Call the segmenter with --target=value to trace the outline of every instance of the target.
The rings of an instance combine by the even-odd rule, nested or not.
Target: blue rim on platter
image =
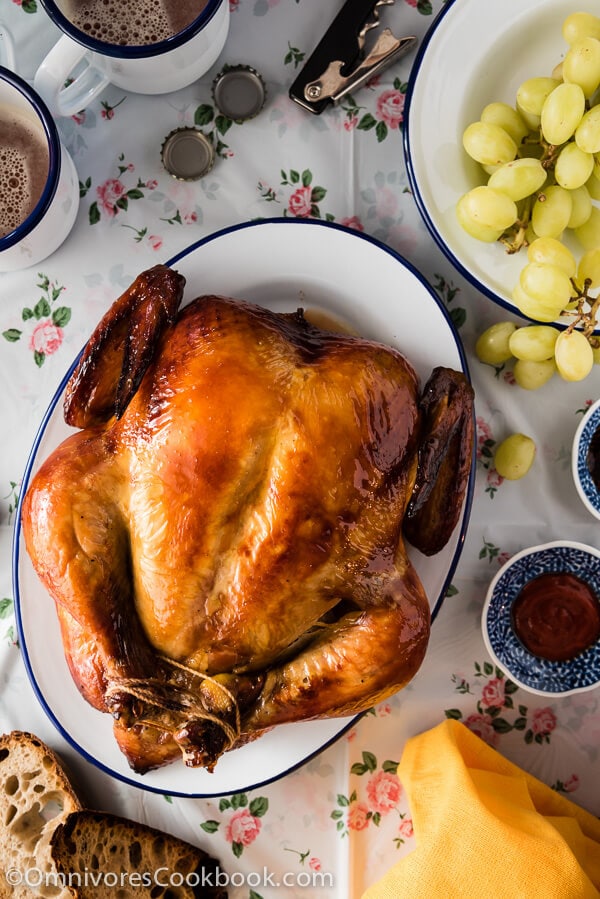
[[[549,661],[535,656],[526,649],[516,635],[512,625],[512,606],[524,586],[534,578],[543,574],[568,572],[584,580],[596,594],[600,597],[600,550],[580,543],[568,541],[556,541],[528,548],[515,554],[499,571],[490,584],[482,614],[482,633],[488,652],[512,681],[530,692],[546,696],[563,696],[592,689],[600,684],[600,640],[574,658],[566,661]]]
[[[572,456],[572,470],[574,481],[580,497],[589,512],[597,518],[600,518],[600,491],[593,480],[587,461],[591,443],[595,433],[600,427],[600,399],[587,410],[578,427],[574,438]]]
[[[13,583],[17,629],[27,674],[40,705],[64,739],[84,758],[97,768],[125,783],[155,793],[198,798],[226,795],[264,786],[301,767],[334,743],[355,724],[360,715],[336,720],[325,737],[283,738],[269,747],[269,769],[267,773],[245,756],[243,781],[227,785],[214,774],[208,775],[212,782],[196,781],[192,770],[189,782],[162,776],[172,765],[140,777],[122,765],[122,759],[109,755],[97,756],[97,746],[107,742],[105,731],[112,728],[109,716],[77,705],[80,698],[72,682],[63,674],[64,659],[55,634],[55,615],[50,616],[47,630],[42,633],[32,632],[32,614],[25,606],[40,597],[31,595],[38,587],[30,572],[21,570],[31,568],[23,543],[19,507],[13,538]],[[414,315],[406,305],[404,314],[419,323],[424,312],[422,303],[427,293],[432,315],[439,321],[447,342],[446,349],[436,346],[435,353],[448,352],[468,378],[469,374],[461,340],[445,305],[416,269],[398,254],[372,237],[337,224],[315,220],[273,218],[237,224],[206,236],[165,263],[183,270],[203,270],[227,251],[229,263],[232,249],[244,251],[236,259],[235,274],[229,278],[245,277],[243,256],[260,240],[265,242],[275,237],[287,255],[277,266],[289,265],[285,275],[294,278],[293,265],[307,265],[302,252],[304,245],[315,251],[333,241],[338,255],[337,265],[347,266],[348,254],[374,253],[384,266],[399,263],[414,289],[405,296],[400,293],[397,303],[408,304],[420,299]],[[21,502],[34,473],[56,435],[57,421],[62,419],[60,406],[66,385],[78,361],[78,357],[65,375],[44,416],[27,462],[20,491]],[[439,575],[440,588],[430,598],[433,620],[439,612],[460,557],[471,511],[475,477],[475,454],[464,502],[462,518],[453,535],[455,541]],[[248,752],[294,725],[285,725],[231,754]],[[252,263],[260,270],[260,278],[269,265],[268,254]],[[50,640],[61,658],[50,666]],[[76,726],[71,723],[64,706],[70,703],[69,716],[77,715]],[[317,277],[315,290],[327,287],[322,277]],[[379,317],[394,331],[382,310]],[[43,643],[43,665],[38,658]],[[282,282],[276,281],[275,292],[279,292]],[[204,292],[213,292],[214,282]],[[261,279],[254,289],[260,292]],[[433,352],[428,342],[426,352]],[[60,700],[55,699],[60,687]],[[366,301],[372,303],[370,292]]]

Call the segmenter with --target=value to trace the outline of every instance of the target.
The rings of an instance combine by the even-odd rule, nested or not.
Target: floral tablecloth
[[[600,690],[549,701],[518,689],[492,665],[481,638],[480,615],[488,583],[504,560],[522,547],[565,537],[600,547],[600,529],[576,496],[570,471],[571,440],[583,414],[600,393],[600,368],[582,383],[569,385],[554,379],[537,394],[517,387],[508,366],[483,366],[474,356],[474,340],[485,326],[508,316],[462,281],[428,236],[409,189],[402,151],[402,109],[413,53],[324,115],[313,117],[288,100],[288,87],[341,4],[301,0],[231,0],[231,32],[221,57],[211,71],[194,86],[165,97],[141,97],[110,87],[82,113],[59,122],[60,133],[77,166],[82,200],[75,227],[64,246],[37,267],[0,276],[1,463],[0,467],[0,727],[34,731],[64,755],[85,783],[91,803],[168,829],[219,856],[233,897],[355,897],[414,845],[411,812],[395,770],[405,739],[450,717],[461,720],[503,754],[595,814],[600,814]],[[166,260],[201,237],[234,223],[270,216],[311,217],[341,223],[381,239],[416,265],[446,304],[464,342],[476,395],[478,429],[476,486],[470,524],[461,559],[433,631],[426,662],[409,688],[371,711],[333,745],[294,772],[259,789],[207,800],[153,795],[109,778],[77,755],[46,718],[28,681],[16,632],[11,566],[11,541],[23,467],[45,409],[69,365],[109,304],[145,267]],[[261,71],[267,86],[267,103],[257,119],[237,125],[218,113],[211,94],[211,80],[224,63],[246,63]],[[160,145],[167,132],[182,124],[197,124],[212,138],[218,151],[216,166],[194,185],[173,181],[160,165]],[[0,17],[15,37],[18,70],[28,79],[59,35],[36,0],[0,0]],[[515,430],[532,435],[539,449],[532,471],[520,482],[503,482],[492,467],[493,445]],[[440,0],[399,0],[381,14],[394,31],[424,35],[441,5]]]

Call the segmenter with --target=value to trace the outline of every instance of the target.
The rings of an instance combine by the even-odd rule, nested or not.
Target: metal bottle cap
[[[266,87],[260,74],[250,66],[244,65],[226,65],[213,81],[212,90],[213,98],[215,105],[223,115],[237,123],[253,118],[260,112],[264,104],[266,96]]]
[[[214,163],[215,153],[213,145],[203,132],[193,127],[180,127],[169,133],[163,143],[161,150],[161,159],[166,170],[176,179],[186,181],[198,180],[209,172]]]

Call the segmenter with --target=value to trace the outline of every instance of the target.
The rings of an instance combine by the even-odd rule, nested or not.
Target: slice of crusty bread
[[[72,812],[82,807],[60,759],[41,739],[27,732],[14,731],[0,737],[0,897],[8,899],[32,899],[37,896],[65,899],[71,895],[60,886],[50,852],[50,838],[57,824]]]
[[[150,826],[111,814],[88,810],[72,812],[57,828],[51,838],[51,854],[58,871],[64,876],[64,882],[70,886],[72,896],[82,899],[146,899],[227,899],[227,889],[216,885],[219,872],[222,885],[225,874],[219,867],[218,861],[199,848]]]

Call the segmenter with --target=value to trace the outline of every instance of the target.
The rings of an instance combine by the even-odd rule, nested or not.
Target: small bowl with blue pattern
[[[534,694],[559,697],[600,687],[600,549],[572,541],[557,541],[531,547],[518,552],[505,563],[490,583],[482,615],[482,629],[485,646],[496,664],[514,683]]]
[[[582,502],[592,515],[600,519],[600,400],[597,400],[585,413],[576,431],[573,443],[572,454],[572,472],[575,485]]]

